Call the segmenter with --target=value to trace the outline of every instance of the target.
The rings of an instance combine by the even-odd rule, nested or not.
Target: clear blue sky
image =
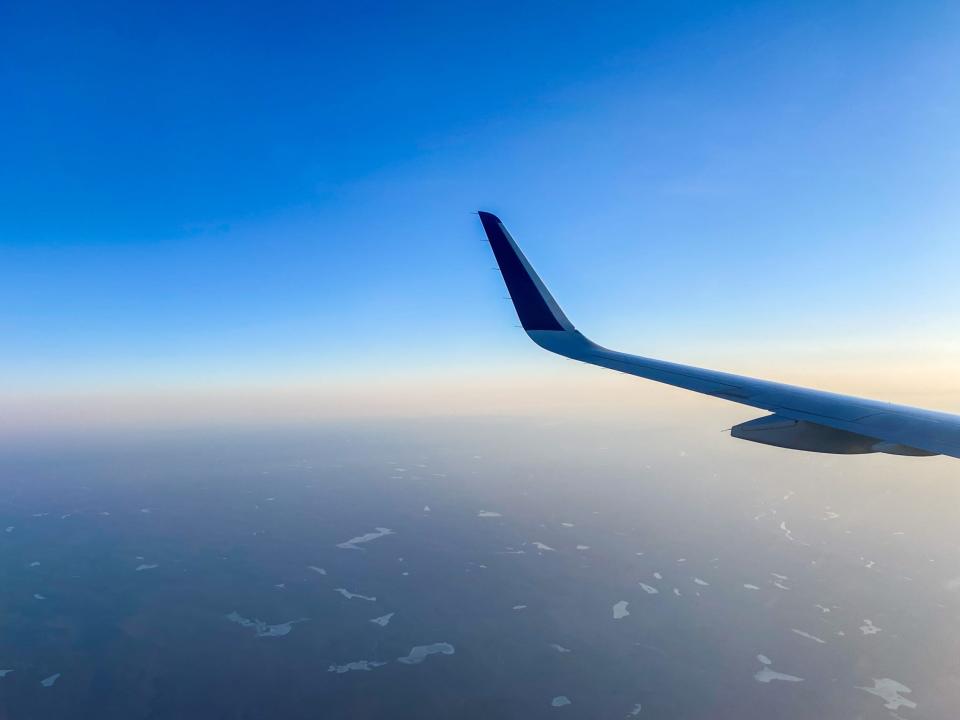
[[[546,362],[520,335],[473,211],[481,207],[500,214],[576,323],[599,341],[697,363],[717,349],[904,342],[926,347],[960,338],[958,277],[960,210],[960,6],[950,2],[644,3],[441,3],[389,8],[387,3],[13,3],[0,8],[0,375],[7,390],[279,382],[320,377],[416,373]]]

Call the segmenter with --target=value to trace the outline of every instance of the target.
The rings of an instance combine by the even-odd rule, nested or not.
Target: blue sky
[[[554,361],[522,339],[473,210],[486,208],[501,215],[573,320],[596,340],[637,352],[755,371],[835,357],[958,358],[960,183],[960,46],[956,41],[960,9],[955,3],[452,3],[389,7],[383,3],[163,3],[8,3],[0,12],[0,136],[4,153],[0,169],[0,372],[8,393],[306,383],[341,378],[403,383],[408,377],[534,371]]]

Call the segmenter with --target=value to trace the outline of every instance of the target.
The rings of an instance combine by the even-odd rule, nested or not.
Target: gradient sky
[[[473,210],[499,213],[576,324],[599,342],[635,352],[802,382],[811,366],[886,368],[896,391],[957,391],[960,326],[960,201],[960,6],[950,2],[655,3],[442,3],[390,7],[384,3],[10,3],[0,8],[0,313],[2,394],[23,406],[40,395],[353,382],[401,385],[435,377],[489,378],[557,367],[522,336]]]

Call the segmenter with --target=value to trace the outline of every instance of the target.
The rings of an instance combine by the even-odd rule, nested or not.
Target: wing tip
[[[479,210],[475,213],[478,215],[485,230],[489,227],[495,227],[498,225],[502,225],[502,222],[498,216],[488,211]]]
[[[495,214],[485,211],[477,211],[523,328],[528,332],[541,330],[560,331],[572,330],[573,326],[563,313],[513,240],[503,223]]]

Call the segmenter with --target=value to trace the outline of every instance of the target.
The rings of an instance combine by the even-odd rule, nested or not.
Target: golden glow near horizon
[[[492,370],[466,369],[370,377],[337,377],[319,380],[306,378],[272,384],[235,382],[227,385],[149,387],[121,386],[91,390],[52,390],[48,392],[10,392],[0,395],[0,434],[10,436],[65,430],[138,426],[170,426],[204,424],[271,424],[381,418],[509,415],[558,417],[611,415],[647,424],[679,422],[697,412],[741,420],[757,415],[758,411],[617,373],[549,358],[538,364],[526,364],[514,373],[504,367]],[[829,360],[825,350],[811,355],[807,364],[786,364],[746,354],[740,358],[716,356],[711,367],[782,382],[948,412],[960,411],[960,381],[952,355],[935,354],[926,359],[882,356],[871,362],[868,356],[848,352]]]

